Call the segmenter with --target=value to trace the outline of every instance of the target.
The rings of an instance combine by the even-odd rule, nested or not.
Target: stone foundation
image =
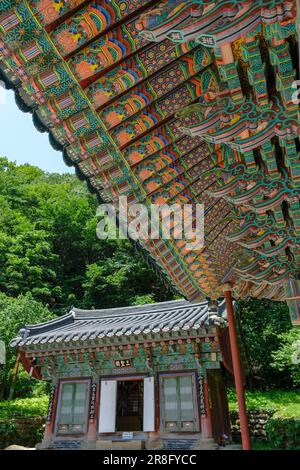
[[[248,414],[250,433],[252,437],[258,440],[262,440],[262,441],[266,440],[266,432],[265,430],[266,424],[271,416],[272,416],[274,412],[269,410],[261,409],[256,409],[254,410],[248,410]],[[241,436],[240,435],[240,423],[238,413],[237,411],[231,411],[230,414],[231,425],[232,439],[235,440],[240,440]]]

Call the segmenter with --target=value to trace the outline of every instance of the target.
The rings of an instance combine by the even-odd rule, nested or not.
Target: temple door
[[[177,376],[165,377],[162,378],[162,400],[163,404],[162,411],[162,423],[164,431],[199,431],[198,416],[198,412],[195,399],[195,392],[194,379],[193,375],[188,374],[186,375],[182,374]]]
[[[115,432],[116,424],[116,414],[117,392],[117,380],[101,380],[100,405],[99,430],[99,432]]]
[[[151,432],[155,430],[155,409],[154,386],[154,377],[148,377],[144,379],[144,391],[143,414],[143,431]]]

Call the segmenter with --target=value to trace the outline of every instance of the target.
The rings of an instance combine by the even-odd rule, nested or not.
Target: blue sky
[[[49,142],[47,133],[41,133],[34,127],[30,113],[23,113],[17,106],[14,99],[14,93],[10,90],[0,89],[0,156],[5,156],[11,161],[16,161],[18,164],[29,163],[49,172],[56,172],[60,173],[75,172],[72,168],[67,167],[64,163],[62,157],[61,152],[55,151],[51,146]]]

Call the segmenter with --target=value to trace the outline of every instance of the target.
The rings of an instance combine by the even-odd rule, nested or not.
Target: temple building
[[[34,378],[51,382],[51,394],[44,438],[39,447],[58,449],[140,449],[145,447],[149,449],[177,448],[190,449],[212,448],[230,438],[230,429],[226,391],[224,381],[224,368],[232,369],[228,343],[225,302],[220,303],[218,309],[209,305],[207,301],[193,304],[184,300],[173,301],[139,306],[99,310],[81,310],[74,308],[66,315],[42,324],[23,327],[11,345],[17,347],[23,366]]]

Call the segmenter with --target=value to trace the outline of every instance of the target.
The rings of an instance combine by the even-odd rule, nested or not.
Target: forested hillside
[[[13,297],[30,292],[34,298],[48,305],[50,310],[56,314],[64,312],[72,305],[84,308],[97,308],[119,306],[134,304],[139,297],[146,295],[156,301],[168,300],[172,294],[168,292],[156,276],[136,253],[131,243],[126,240],[99,240],[96,235],[96,198],[88,192],[85,183],[79,181],[75,175],[46,174],[42,170],[28,165],[18,166],[2,158],[0,162],[0,291]]]

